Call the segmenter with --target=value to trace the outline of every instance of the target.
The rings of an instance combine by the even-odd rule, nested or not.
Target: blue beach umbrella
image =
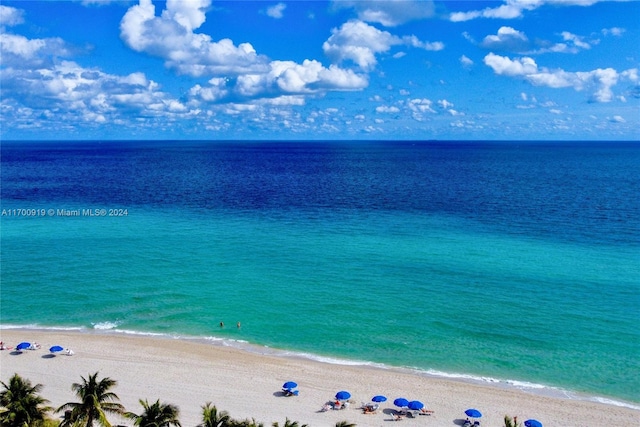
[[[403,398],[398,398],[393,401],[394,405],[398,407],[404,407],[408,406],[409,402],[407,399]]]
[[[385,396],[381,395],[377,395],[370,399],[374,402],[379,403],[384,402],[388,399]]]
[[[289,382],[285,382],[282,387],[284,389],[290,390],[295,388],[298,386],[297,383],[296,383],[292,381],[287,381]]]
[[[466,415],[473,418],[478,418],[482,417],[482,415],[480,411],[476,409],[467,409],[465,412]]]
[[[31,347],[31,343],[27,342],[21,342],[16,346],[16,350],[20,350],[27,349]]]
[[[56,345],[49,348],[50,352],[53,353],[59,352],[64,350],[63,347]]]
[[[524,422],[524,425],[527,427],[543,427],[542,423],[540,421],[533,419],[529,419]]]
[[[414,401],[412,401],[408,402],[407,407],[412,410],[419,410],[423,408],[424,406],[425,405],[421,402],[416,400]]]
[[[335,396],[336,399],[339,400],[346,400],[350,398],[351,396],[351,394],[349,392],[345,391],[339,391]]]

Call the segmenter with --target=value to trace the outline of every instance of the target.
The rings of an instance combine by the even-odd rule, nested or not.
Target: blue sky
[[[0,6],[1,139],[40,140],[63,139],[395,139],[439,140],[474,139],[594,140],[640,140],[640,2],[585,0],[421,1],[292,1],[138,0],[16,1],[4,0]]]

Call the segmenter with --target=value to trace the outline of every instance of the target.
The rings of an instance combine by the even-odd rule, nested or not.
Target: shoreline
[[[0,334],[3,330],[12,331],[41,331],[45,333],[68,333],[87,334],[105,336],[125,336],[195,343],[216,347],[229,348],[255,355],[307,361],[339,366],[352,366],[376,369],[413,375],[426,378],[470,384],[535,395],[544,397],[584,401],[632,409],[640,411],[640,402],[629,401],[618,397],[590,394],[547,384],[534,383],[524,380],[503,379],[462,373],[437,371],[411,367],[396,366],[364,360],[343,359],[339,357],[317,355],[312,353],[276,348],[252,343],[245,340],[226,337],[181,335],[118,329],[116,324],[109,324],[91,329],[80,327],[55,327],[15,325],[0,325]]]
[[[220,343],[216,345],[200,340],[138,334],[115,333],[111,331],[8,328],[0,328],[0,339],[12,347],[22,341],[34,341],[42,344],[43,349],[16,354],[12,351],[1,351],[1,380],[5,382],[15,372],[34,383],[44,384],[41,396],[51,401],[50,405],[56,407],[75,399],[70,385],[95,372],[119,381],[114,390],[127,410],[140,413],[139,398],[178,405],[181,412],[180,419],[184,427],[200,424],[200,407],[209,401],[236,419],[254,418],[268,426],[273,422],[283,423],[286,418],[313,426],[327,426],[345,420],[361,426],[380,426],[391,420],[394,411],[393,400],[398,397],[422,401],[434,414],[428,417],[408,418],[403,420],[413,425],[455,425],[465,418],[464,409],[475,407],[483,412],[482,425],[500,426],[504,415],[517,416],[522,421],[529,418],[539,419],[545,426],[604,426],[636,423],[640,414],[637,409],[594,401],[546,396],[516,389],[420,374],[408,370],[360,364],[336,364],[305,358],[300,355],[260,354]],[[320,408],[339,391],[345,389],[352,393],[352,405],[348,410],[319,412]],[[390,399],[381,406],[382,412],[368,416],[356,409],[375,394],[383,394]],[[289,380],[299,383],[300,395],[293,398],[281,397],[281,385]],[[48,347],[57,344],[73,350],[75,355],[49,357]]]

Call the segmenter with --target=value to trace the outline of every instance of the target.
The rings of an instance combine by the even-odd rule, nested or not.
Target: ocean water
[[[242,347],[252,351],[309,357],[337,363],[372,364],[413,369],[420,374],[445,376],[640,408],[640,143],[496,142],[246,142],[123,141],[117,142],[3,142],[1,154],[1,327],[66,328],[111,333],[157,334]]]

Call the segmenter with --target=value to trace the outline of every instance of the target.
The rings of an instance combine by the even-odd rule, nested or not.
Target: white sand
[[[44,386],[41,395],[57,407],[67,402],[77,400],[71,390],[71,383],[81,381],[80,377],[99,372],[99,378],[110,377],[118,382],[114,390],[127,410],[140,414],[139,398],[173,404],[180,408],[180,421],[184,427],[194,427],[201,422],[201,406],[210,401],[236,419],[254,418],[268,427],[275,421],[283,425],[286,418],[313,426],[334,426],[336,422],[345,420],[361,426],[388,426],[394,412],[393,399],[400,397],[424,402],[434,415],[403,419],[400,425],[429,426],[455,426],[463,421],[465,409],[473,407],[483,411],[482,426],[501,427],[505,413],[523,420],[537,418],[546,427],[601,427],[639,425],[640,411],[628,408],[577,400],[552,398],[516,391],[440,379],[369,367],[335,365],[299,359],[258,355],[230,348],[169,339],[122,335],[9,329],[0,331],[0,339],[12,347],[23,340],[42,343],[42,349],[16,354],[12,351],[0,351],[0,379],[5,383],[15,373]],[[320,408],[340,390],[348,390],[352,395],[353,404],[346,410],[319,412]],[[376,394],[383,394],[389,398],[377,414],[364,414],[356,408]],[[289,380],[299,383],[300,396],[283,398],[280,385]],[[59,355],[50,358],[48,349],[52,344],[74,349],[74,356]],[[112,424],[132,425],[130,421],[112,418]]]

